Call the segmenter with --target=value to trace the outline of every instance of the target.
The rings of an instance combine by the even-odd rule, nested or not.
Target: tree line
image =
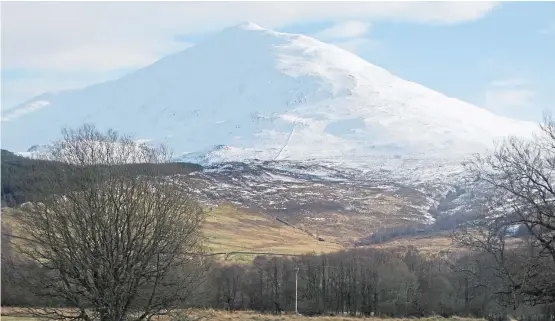
[[[79,172],[76,168],[66,165],[55,159],[34,159],[20,156],[3,149],[1,151],[1,166],[2,180],[1,199],[3,206],[17,206],[29,201],[33,201],[47,190],[51,193],[62,193],[72,188],[68,185],[62,186],[53,186],[50,184],[59,171],[64,170]],[[202,170],[202,166],[190,163],[165,162],[156,164],[147,163],[119,164],[116,165],[122,173],[129,175],[161,175],[186,174],[196,171]],[[97,166],[102,166],[102,164],[97,164]],[[52,189],[57,187],[59,190]]]
[[[440,315],[444,316],[463,315],[482,317],[500,316],[509,313],[522,318],[548,318],[553,317],[555,306],[551,304],[506,306],[504,299],[504,284],[491,260],[481,254],[435,256],[424,255],[413,247],[403,251],[376,249],[356,249],[331,254],[309,255],[298,258],[256,257],[251,265],[219,265],[211,270],[209,280],[197,297],[203,299],[195,305],[230,310],[244,309],[275,313],[295,310],[295,275],[298,268],[298,312],[307,315],[338,315],[399,317]]]
[[[497,269],[495,260],[483,253],[430,255],[421,253],[415,248],[410,247],[405,250],[362,248],[327,254],[309,254],[297,257],[256,256],[251,264],[236,264],[211,260],[202,268],[189,266],[188,274],[194,272],[195,280],[189,280],[188,294],[172,304],[173,308],[211,308],[231,311],[250,310],[276,314],[295,311],[295,298],[299,313],[306,315],[336,315],[402,317],[420,317],[438,315],[448,317],[453,315],[483,317],[495,320],[509,314],[521,320],[551,320],[555,314],[555,304],[545,302],[531,305],[521,293],[517,298],[507,298],[507,285]],[[36,287],[45,284],[46,271],[35,263],[21,262],[16,265],[3,265],[2,292],[2,306],[66,307],[75,305],[65,298],[38,292]],[[10,255],[9,243],[3,243],[2,256]],[[19,282],[21,274],[25,276],[27,282]],[[148,291],[148,285],[144,289],[138,292]],[[297,297],[295,278],[297,274]],[[508,299],[517,299],[510,304]],[[174,293],[169,286],[168,293]],[[164,290],[159,288],[161,297]]]

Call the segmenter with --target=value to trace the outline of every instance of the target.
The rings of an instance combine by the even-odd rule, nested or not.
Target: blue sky
[[[370,36],[384,44],[385,49],[374,54],[371,52],[361,53],[364,57],[406,79],[414,81],[441,92],[513,117],[537,120],[541,115],[543,110],[551,108],[555,111],[555,50],[555,28],[551,27],[551,35],[541,32],[551,24],[555,24],[555,2],[524,3],[512,2],[503,4],[500,8],[492,11],[483,19],[467,23],[441,27],[421,24],[395,23],[384,22],[375,26]],[[508,97],[519,92],[528,99],[522,98],[522,103],[508,104],[503,101],[503,97]],[[529,97],[523,94],[530,90]],[[508,82],[504,86],[500,82]]]
[[[83,86],[116,78],[150,63],[168,54],[191,46],[224,27],[248,20],[279,31],[305,34],[343,47],[403,78],[507,116],[530,120],[540,120],[543,111],[555,109],[555,2],[519,2],[487,3],[483,2],[405,3],[310,3],[288,4],[267,2],[234,4],[212,3],[205,4],[193,3],[69,3],[42,4],[37,2],[22,4],[3,2],[2,7],[2,109],[7,109],[43,92]]]

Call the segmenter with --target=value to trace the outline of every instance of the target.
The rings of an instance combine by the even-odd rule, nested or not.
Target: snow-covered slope
[[[445,159],[460,160],[460,155],[483,150],[495,140],[507,135],[527,136],[535,129],[535,125],[498,116],[470,104],[448,97],[415,83],[403,80],[347,51],[302,35],[280,33],[262,28],[252,23],[247,23],[224,30],[196,46],[170,56],[117,80],[95,85],[82,89],[44,94],[2,114],[2,147],[14,151],[24,151],[34,145],[44,144],[59,137],[61,127],[93,123],[102,129],[113,128],[121,132],[133,134],[138,138],[165,143],[184,159],[206,162],[222,160],[303,160],[332,161],[354,165],[403,159]]]

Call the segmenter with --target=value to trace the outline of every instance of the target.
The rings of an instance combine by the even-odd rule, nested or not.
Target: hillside
[[[339,251],[345,247],[330,241],[308,233],[295,227],[284,224],[272,217],[261,213],[245,211],[229,205],[223,205],[208,211],[206,221],[202,229],[210,253],[222,253],[216,257],[223,261],[242,262],[250,262],[256,255],[247,253],[270,253],[300,255],[313,252],[318,254]],[[9,208],[2,208],[2,231],[7,234],[25,237],[25,232],[20,229],[17,222],[17,214],[23,209]],[[4,235],[6,242],[10,236]],[[16,237],[12,242],[18,242]]]
[[[207,238],[209,248],[211,252],[259,252],[293,254],[316,253],[335,251],[344,247],[332,242],[324,240],[319,241],[317,235],[312,235],[298,228],[287,225],[277,220],[273,216],[256,211],[250,211],[233,206],[223,204],[208,211],[206,223],[202,231]],[[2,185],[2,201],[4,205],[16,206],[44,195],[44,189],[62,167],[62,165],[51,161],[32,159],[16,155],[6,150],[2,150],[1,161]],[[186,178],[191,173],[203,171],[201,167],[197,165],[184,163],[171,163],[167,164],[129,164],[121,166],[121,170],[136,174],[148,175],[173,176],[178,175]],[[18,209],[4,207],[2,211],[2,218],[3,228],[8,227],[11,234],[24,236],[23,232],[17,229],[17,215]],[[237,254],[227,257],[234,261],[252,260],[253,256]],[[53,193],[62,191],[54,191],[48,188],[49,192]]]
[[[17,205],[35,199],[47,187],[49,193],[58,193],[63,191],[52,190],[52,184],[50,184],[59,170],[67,168],[67,166],[50,161],[28,158],[17,155],[9,151],[1,149],[1,179],[2,187],[1,196],[3,205]],[[203,168],[198,165],[186,163],[169,163],[167,164],[127,164],[121,166],[121,170],[130,174],[151,175],[159,175],[163,176],[179,174],[188,174],[194,171],[198,171]]]
[[[405,236],[426,235],[432,232],[445,230],[454,226],[460,219],[451,219],[448,210],[455,208],[458,218],[473,208],[467,204],[461,205],[449,198],[441,199],[441,193],[436,191],[439,202],[419,188],[400,184],[388,175],[378,178],[356,171],[345,171],[323,166],[311,167],[279,163],[250,164],[230,163],[203,168],[197,165],[184,163],[163,164],[129,164],[121,166],[121,170],[133,174],[166,176],[176,183],[190,189],[196,199],[205,206],[215,208],[208,216],[207,230],[212,249],[217,252],[242,251],[273,251],[298,254],[304,251],[326,251],[358,245],[380,244],[394,237]],[[15,206],[43,196],[43,192],[56,193],[49,184],[62,167],[50,161],[26,158],[2,149],[2,205]],[[316,241],[321,236],[325,241]]]
[[[324,238],[318,239],[318,235],[312,235],[295,227],[287,225],[266,214],[244,210],[228,205],[216,207],[207,214],[207,220],[203,228],[203,232],[207,240],[210,251],[214,253],[245,252],[291,254],[298,255],[314,252],[319,253],[326,253],[340,250],[345,248]],[[251,261],[255,256],[238,253],[225,258],[237,261]]]
[[[357,179],[345,172],[321,167],[319,171],[322,177],[297,171],[293,168],[277,170],[275,166],[231,164],[216,168],[202,168],[197,165],[182,163],[164,164],[128,164],[120,167],[131,174],[142,174],[167,176],[192,188],[201,203],[209,209],[203,230],[210,253],[223,253],[218,259],[235,262],[250,262],[255,255],[240,252],[273,253],[297,255],[311,252],[327,253],[358,246],[381,248],[400,248],[415,246],[424,252],[435,253],[449,248],[450,239],[442,230],[452,228],[458,221],[448,222],[449,216],[442,217],[433,224],[419,216],[418,208],[410,208],[420,201],[426,203],[426,197],[417,190],[391,185],[388,190],[365,177]],[[2,200],[4,205],[15,206],[43,195],[42,191],[62,165],[49,161],[26,158],[2,149]],[[7,227],[13,235],[25,235],[17,227],[17,209],[3,207],[2,216],[3,229]]]

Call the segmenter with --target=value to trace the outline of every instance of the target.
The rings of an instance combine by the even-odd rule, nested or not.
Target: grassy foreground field
[[[299,316],[292,314],[278,315],[262,314],[251,311],[238,311],[231,313],[226,311],[216,310],[193,310],[186,310],[177,312],[172,316],[165,316],[152,319],[158,321],[249,321],[277,321],[300,320],[329,321],[384,321],[388,320],[395,321],[412,321],[417,320],[414,318],[381,318],[373,317],[369,318],[340,316],[317,316],[313,317]],[[7,308],[2,308],[2,321],[39,321],[39,319],[26,316],[20,313],[16,313],[15,309]],[[486,321],[483,319],[478,319],[458,317],[445,318],[438,316],[416,319],[420,321]]]
[[[394,319],[371,317],[367,318],[361,317],[333,316],[317,316],[311,317],[291,314],[277,315],[262,314],[251,311],[239,311],[231,313],[225,311],[207,310],[194,310],[185,312],[189,315],[189,320],[222,321],[241,321],[245,320],[258,321],[287,321],[292,320],[337,321],[358,321],[362,320],[369,321],[384,321],[388,320],[403,321],[414,321],[414,318],[402,318]],[[422,318],[417,320],[426,321],[486,321],[482,319],[460,318],[461,317],[444,318],[439,316],[437,317]],[[183,321],[183,319],[180,320],[178,316],[177,321]],[[13,321],[20,321],[18,320],[10,320]]]
[[[326,253],[337,251],[344,247],[332,242],[321,241],[301,230],[284,224],[276,220],[258,213],[251,213],[245,210],[226,205],[217,207],[208,213],[203,229],[203,232],[207,239],[210,251],[216,253],[237,251],[294,254],[303,254],[311,252]],[[239,254],[230,258],[234,260],[252,260],[253,256],[243,257]]]

